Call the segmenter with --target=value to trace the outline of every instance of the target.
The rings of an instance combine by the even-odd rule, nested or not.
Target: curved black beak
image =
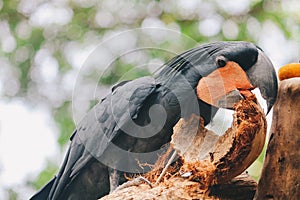
[[[267,114],[268,114],[275,102],[277,97],[278,83],[276,73],[273,65],[270,60],[265,54],[264,52],[259,49],[258,50],[259,52],[256,64],[249,68],[246,72],[251,83],[254,87],[258,87],[261,93],[262,97],[266,100],[267,104]]]
[[[278,84],[277,77],[273,64],[263,51],[259,48],[251,44],[245,45],[245,43],[233,43],[238,45],[233,48],[230,48],[223,54],[225,59],[222,60],[224,65],[214,70],[214,71],[200,79],[197,86],[197,95],[199,99],[213,106],[231,109],[240,100],[248,97],[251,93],[250,91],[256,88],[260,89],[261,96],[266,100],[267,108],[267,114],[268,114],[275,102],[277,97]]]

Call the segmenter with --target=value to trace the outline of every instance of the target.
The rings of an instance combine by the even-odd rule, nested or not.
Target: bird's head
[[[247,42],[217,42],[208,44],[204,47],[206,53],[209,58],[206,63],[199,66],[195,64],[202,77],[198,82],[196,88],[198,98],[207,103],[214,106],[226,108],[232,108],[234,104],[248,95],[251,94],[250,91],[258,87],[262,96],[267,101],[268,113],[276,101],[278,84],[275,70],[271,62],[264,52],[259,47]]]

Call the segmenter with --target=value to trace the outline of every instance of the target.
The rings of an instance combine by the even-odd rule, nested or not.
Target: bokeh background
[[[290,62],[299,62],[300,25],[300,1],[296,0],[160,0],[153,1],[147,0],[52,0],[0,0],[0,199],[27,199],[56,173],[62,160],[76,121],[110,89],[111,85],[121,80],[150,74],[157,67],[178,53],[205,42],[223,40],[243,40],[253,42],[262,48],[272,60],[276,68]],[[114,36],[132,29],[150,27],[171,30],[184,36],[183,38],[166,34],[147,33],[142,35],[136,34],[126,34],[119,37]],[[93,67],[81,74],[82,67],[89,56],[98,45],[96,63],[90,58]],[[260,157],[249,170],[252,176],[257,179],[259,175],[263,156]],[[115,58],[121,51],[141,48],[149,45],[153,48]],[[72,104],[74,87],[76,89],[77,105]],[[78,85],[78,77],[82,77]],[[94,98],[90,98],[92,90]],[[94,90],[95,85],[101,86]]]

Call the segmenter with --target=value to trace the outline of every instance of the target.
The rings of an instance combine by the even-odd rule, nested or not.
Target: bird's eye
[[[216,58],[216,63],[218,68],[221,68],[225,66],[227,62],[227,60],[224,56],[220,56]]]

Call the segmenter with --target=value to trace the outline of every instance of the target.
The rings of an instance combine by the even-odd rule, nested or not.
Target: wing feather
[[[154,78],[150,77],[143,77],[118,85],[113,90],[110,94],[109,94],[98,104],[92,108],[82,120],[77,127],[77,129],[71,137],[72,140],[64,162],[60,172],[58,174],[50,193],[50,197],[54,198],[59,196],[65,187],[67,185],[75,178],[82,168],[86,167],[89,162],[95,158],[100,158],[114,137],[120,133],[123,125],[136,116],[147,97],[153,93],[157,86]]]

